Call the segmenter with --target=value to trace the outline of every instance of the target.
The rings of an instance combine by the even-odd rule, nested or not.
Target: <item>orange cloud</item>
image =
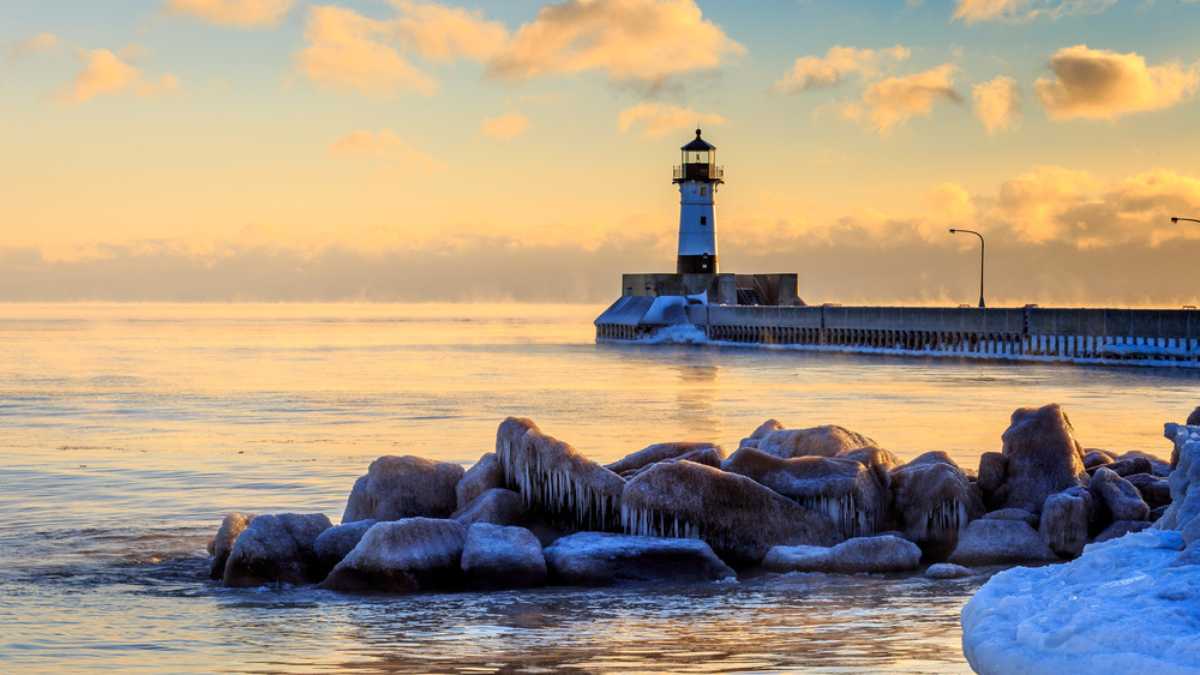
[[[953,64],[947,63],[916,74],[900,77],[890,77],[870,85],[864,93],[861,104],[852,104],[843,108],[842,113],[845,118],[867,123],[883,136],[896,127],[905,124],[915,116],[929,116],[936,101],[961,102],[961,96],[954,88],[953,80],[957,69]]]
[[[1020,92],[1016,82],[1012,77],[1000,76],[989,81],[973,86],[972,93],[976,115],[989,135],[1010,129],[1020,116]]]
[[[334,6],[315,6],[310,9],[305,36],[308,44],[296,57],[296,65],[299,71],[315,82],[332,87],[349,89],[369,94],[390,94],[402,89],[410,90],[430,96],[437,90],[437,82],[419,70],[393,47],[383,41],[392,33],[393,28],[388,22],[372,19],[345,8]]]
[[[483,19],[482,12],[444,6],[434,3],[420,3],[409,0],[393,0],[392,4],[396,7],[400,15],[390,23],[393,33],[402,45],[428,59],[445,62],[463,58],[484,62],[500,51],[508,40],[508,31],[502,24]]]
[[[545,75],[600,71],[619,81],[631,81],[654,85],[661,84],[670,77],[688,72],[716,69],[727,56],[743,54],[745,48],[728,37],[720,27],[704,18],[700,9],[693,0],[565,0],[541,8],[533,21],[522,26],[507,46],[490,64],[492,73],[507,78],[524,79]]]
[[[85,62],[83,69],[62,95],[65,100],[75,103],[83,103],[101,96],[131,92],[141,96],[149,96],[176,90],[179,86],[179,81],[174,75],[168,74],[164,75],[156,81],[147,81],[138,68],[124,61],[118,55],[107,49],[98,49],[82,53]]]
[[[1101,12],[1115,4],[1116,0],[958,0],[953,18],[968,24],[987,21],[1029,21],[1040,18],[1056,19],[1064,16],[1078,14],[1093,14]]]
[[[8,57],[12,60],[19,59],[39,53],[50,51],[58,47],[60,43],[59,39],[55,34],[47,32],[43,32],[20,41],[13,45],[8,50]]]
[[[642,127],[643,135],[653,138],[661,137],[676,131],[693,128],[697,125],[718,125],[725,124],[727,120],[719,114],[699,112],[691,109],[673,105],[654,103],[642,103],[621,111],[618,116],[618,127],[621,132],[625,133],[636,127]]]
[[[797,58],[791,70],[782,78],[775,83],[774,90],[781,93],[797,93],[811,89],[831,87],[841,83],[848,76],[856,74],[866,77],[874,75],[878,72],[881,61],[889,61],[898,62],[907,60],[911,54],[909,49],[900,45],[887,49],[879,50],[837,46],[830,48],[824,57],[808,56]]]
[[[484,135],[492,139],[506,141],[511,140],[525,133],[529,126],[529,119],[523,114],[514,112],[492,118],[485,119],[481,125],[481,130]]]
[[[1200,66],[1185,67],[1175,62],[1148,67],[1144,58],[1138,54],[1092,49],[1083,44],[1061,49],[1052,56],[1049,66],[1054,76],[1039,78],[1035,83],[1035,91],[1050,117],[1057,120],[1080,119],[1102,119],[1113,120],[1128,114],[1168,108],[1194,95],[1200,82]]]
[[[176,14],[192,16],[213,24],[245,28],[269,26],[277,25],[291,9],[294,0],[167,0],[167,10]]]

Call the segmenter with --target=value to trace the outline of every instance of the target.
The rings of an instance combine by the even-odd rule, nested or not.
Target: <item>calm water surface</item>
[[[0,305],[0,511],[0,671],[52,671],[93,668],[184,671],[412,670],[489,672],[500,668],[614,670],[778,670],[958,672],[965,668],[959,647],[958,610],[982,580],[931,582],[920,578],[767,576],[725,585],[354,598],[306,589],[224,590],[205,581],[204,545],[225,511],[323,511],[336,521],[353,480],[380,454],[415,454],[468,464],[493,447],[495,427],[507,414],[525,415],[602,462],[660,440],[717,440],[731,447],[768,416],[792,426],[839,423],[867,434],[904,457],[938,449],[973,467],[980,452],[996,449],[1012,408],[1055,401],[1065,405],[1085,446],[1167,452],[1160,425],[1184,417],[1200,398],[1200,374],[1169,370],[1107,369],[715,349],[594,346],[591,340],[595,307],[382,305]]]

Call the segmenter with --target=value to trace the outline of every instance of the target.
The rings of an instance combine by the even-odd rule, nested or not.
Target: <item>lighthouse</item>
[[[716,147],[703,139],[701,129],[697,129],[695,138],[681,148],[682,163],[674,168],[674,183],[679,185],[680,195],[680,217],[677,274],[716,274],[718,270],[718,256],[716,239],[715,194],[718,186],[723,183],[723,169],[716,164]]]

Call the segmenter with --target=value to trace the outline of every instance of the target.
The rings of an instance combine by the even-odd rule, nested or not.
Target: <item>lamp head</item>
[[[1178,217],[1172,217],[1171,220],[1172,223],[1178,223],[1179,219]]]
[[[957,233],[957,229],[955,228],[950,228],[948,232],[952,234]]]

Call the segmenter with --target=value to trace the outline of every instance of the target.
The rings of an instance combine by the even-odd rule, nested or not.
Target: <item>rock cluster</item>
[[[999,452],[982,453],[977,473],[967,472],[943,452],[929,452],[903,463],[868,437],[835,425],[792,430],[772,419],[762,424],[730,455],[709,442],[654,443],[606,466],[594,462],[568,444],[545,434],[529,419],[508,418],[498,428],[495,448],[470,468],[408,456],[379,457],[352,487],[340,526],[321,514],[227,515],[209,547],[212,577],[230,586],[319,583],[326,589],[359,592],[411,592],[427,590],[522,588],[549,584],[598,585],[631,582],[722,580],[736,577],[735,569],[848,574],[910,572],[932,563],[925,574],[940,579],[971,575],[969,567],[1050,562],[1078,557],[1086,544],[1146,528],[1155,517],[1168,524],[1187,522],[1200,510],[1200,496],[1187,497],[1183,475],[1200,479],[1200,463],[1185,455],[1169,480],[1167,463],[1151,455],[1082,449],[1063,410],[1053,405],[1015,411]],[[1200,538],[1200,524],[1184,537]]]

